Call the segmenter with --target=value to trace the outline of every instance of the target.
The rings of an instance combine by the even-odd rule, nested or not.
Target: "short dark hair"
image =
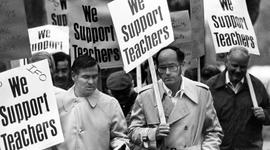
[[[60,61],[64,61],[67,60],[68,61],[68,65],[70,68],[71,64],[71,61],[70,56],[63,52],[57,52],[53,54],[52,55],[54,59],[56,67],[58,65],[56,64]]]
[[[99,70],[100,70],[97,62],[93,57],[87,55],[84,55],[77,57],[73,63],[72,67],[71,68],[72,71],[76,74],[78,74],[80,69],[83,69],[95,66],[96,65],[97,65]]]
[[[184,60],[185,56],[185,55],[181,50],[180,48],[173,46],[168,46],[164,47],[157,53],[155,59],[156,57],[156,64],[158,65],[159,64],[158,59],[159,56],[162,51],[166,49],[171,49],[175,51],[177,55],[177,59],[180,64],[182,64]]]

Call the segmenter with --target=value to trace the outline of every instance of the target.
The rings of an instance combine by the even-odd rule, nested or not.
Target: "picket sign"
[[[253,85],[251,81],[250,75],[247,73],[246,72],[246,76],[249,89],[252,101],[254,108],[257,108],[258,106],[257,100],[256,97],[254,90]]]
[[[168,6],[167,0],[130,0],[126,1],[120,0],[114,0],[108,4],[112,20],[120,49],[125,71],[128,72],[141,64],[148,59],[155,93],[160,119],[162,124],[166,123],[164,112],[158,87],[156,74],[152,56],[156,54],[161,48],[170,44],[174,41],[174,35],[169,11]]]
[[[158,109],[159,116],[160,120],[160,124],[166,124],[166,122],[163,106],[161,100],[159,89],[157,81],[157,78],[154,64],[153,59],[151,56],[149,59],[148,57],[149,69],[150,67],[151,76],[153,84],[155,95],[157,105]]]
[[[205,0],[204,2],[205,18],[209,25],[213,42],[215,47],[216,53],[225,53],[229,51],[232,47],[239,46],[244,47],[250,51],[248,52],[256,55],[260,55],[259,51],[258,44],[255,32],[247,9],[246,0],[223,0],[217,1]]]

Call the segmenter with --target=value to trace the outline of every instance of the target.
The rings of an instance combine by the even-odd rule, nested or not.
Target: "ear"
[[[107,93],[112,96],[113,96],[111,90],[109,89],[107,89]]]
[[[76,73],[72,71],[71,74],[71,76],[74,83],[77,77],[77,74]]]
[[[180,76],[182,73],[182,65],[179,65],[179,70],[178,68],[179,74]]]
[[[226,68],[227,66],[228,68],[228,63],[230,58],[230,54],[228,52],[225,57],[224,63]]]

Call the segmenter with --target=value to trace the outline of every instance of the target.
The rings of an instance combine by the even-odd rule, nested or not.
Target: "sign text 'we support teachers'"
[[[248,12],[245,0],[218,0],[216,1],[206,0],[204,5],[205,9],[205,16],[209,24],[212,36],[216,51],[216,53],[221,53],[228,52],[232,47],[237,46],[241,46],[247,48],[251,53],[255,54],[259,54],[259,52],[255,33]]]
[[[109,68],[113,68],[122,67],[122,62],[118,44],[115,34],[112,21],[110,16],[108,7],[106,6],[107,2],[103,1],[96,1],[68,0],[67,6],[70,13],[68,13],[68,19],[70,30],[70,53],[72,62],[77,58],[82,55],[87,55],[91,56],[96,59],[102,69]]]
[[[127,72],[131,70],[153,55],[157,52],[163,47],[171,43],[174,39],[171,21],[169,12],[167,2],[166,0],[131,0],[125,1],[119,0],[115,0],[108,4],[109,9],[111,14],[115,29],[120,48],[121,53],[124,65],[124,70]]]
[[[0,116],[0,149],[5,150],[15,150],[44,149],[62,142],[64,141],[60,121],[58,110],[49,69],[48,60],[43,60],[41,61],[27,65],[0,73],[0,93],[1,97]]]

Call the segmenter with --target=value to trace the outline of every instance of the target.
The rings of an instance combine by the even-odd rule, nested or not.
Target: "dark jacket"
[[[214,102],[214,106],[216,110],[220,123],[224,132],[224,137],[221,146],[221,150],[235,150],[240,149],[257,150],[261,150],[263,141],[262,136],[262,125],[270,125],[270,104],[268,96],[266,91],[262,83],[258,79],[251,75],[251,79],[259,106],[263,108],[266,118],[264,122],[260,121],[256,119],[253,113],[252,106],[253,108],[251,97],[249,91],[248,85],[246,79],[244,79],[244,82],[239,92],[236,95],[225,82],[225,71],[209,79],[207,83],[210,89],[213,96]]]

